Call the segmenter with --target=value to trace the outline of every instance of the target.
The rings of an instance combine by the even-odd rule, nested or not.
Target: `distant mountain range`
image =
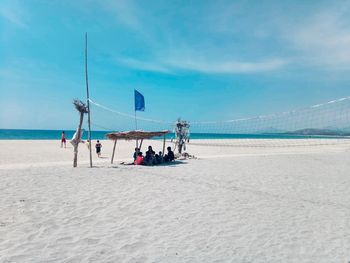
[[[343,129],[342,130],[320,129],[306,128],[308,129],[303,129],[290,132],[286,132],[283,134],[294,135],[316,135],[335,136],[350,136],[350,128],[349,130]]]
[[[313,128],[309,128],[301,129],[293,131],[290,131],[279,129],[272,127],[268,127],[263,129],[255,132],[258,134],[275,134],[296,135],[301,135],[306,136],[310,135],[310,136],[314,135],[329,136],[350,136],[350,127],[343,128],[341,129],[333,127],[328,127],[320,129]]]
[[[288,131],[279,129],[272,127],[266,127],[266,128],[259,130],[258,130],[254,133],[263,134],[278,134],[285,133]]]

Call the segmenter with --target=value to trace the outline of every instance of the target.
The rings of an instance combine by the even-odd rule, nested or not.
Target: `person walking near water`
[[[97,142],[95,146],[97,155],[98,155],[99,158],[101,154],[101,151],[102,145],[99,141],[98,139]]]
[[[88,149],[89,151],[91,146],[91,145],[89,140],[87,140],[86,143],[85,143]]]
[[[64,148],[66,148],[66,142],[65,133],[66,132],[62,131],[61,138],[61,149],[63,146],[64,143]]]

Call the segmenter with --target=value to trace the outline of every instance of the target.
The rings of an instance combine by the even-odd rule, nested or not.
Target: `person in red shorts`
[[[65,148],[66,148],[66,142],[65,133],[66,132],[62,131],[61,138],[61,149],[63,147],[63,143]]]

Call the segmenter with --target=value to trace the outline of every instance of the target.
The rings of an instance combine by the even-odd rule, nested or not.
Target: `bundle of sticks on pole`
[[[73,167],[77,167],[77,162],[78,148],[80,141],[81,143],[82,131],[82,126],[84,115],[88,113],[88,109],[85,103],[77,99],[76,98],[73,102],[74,105],[77,111],[79,112],[80,118],[78,127],[71,141],[72,146],[73,144],[74,152]]]

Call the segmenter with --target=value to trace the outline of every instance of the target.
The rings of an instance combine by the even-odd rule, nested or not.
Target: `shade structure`
[[[106,134],[106,137],[112,140],[114,140],[113,152],[112,153],[111,163],[113,164],[113,163],[115,152],[117,141],[118,140],[122,139],[123,140],[141,140],[140,148],[141,148],[142,142],[145,139],[150,139],[154,137],[158,137],[163,136],[163,153],[164,155],[165,145],[165,135],[169,133],[169,130],[150,132],[138,130],[134,131],[118,132],[114,132]]]
[[[112,140],[117,140],[121,139],[128,140],[149,139],[153,138],[154,137],[158,137],[163,136],[169,133],[169,130],[159,131],[152,132],[144,131],[137,131],[139,130],[135,131],[117,132],[114,132],[106,134],[106,137]]]

